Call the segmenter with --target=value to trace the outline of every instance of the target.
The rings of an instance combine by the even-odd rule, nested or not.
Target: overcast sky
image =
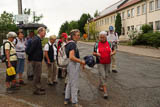
[[[89,13],[93,16],[96,10],[100,11],[120,0],[22,0],[23,9],[26,8],[31,8],[31,10],[36,11],[37,14],[43,14],[44,17],[43,18],[41,21],[41,23],[46,24],[50,31],[49,34],[55,34],[57,35],[59,31],[59,29],[62,23],[63,23],[67,20],[68,21],[74,20],[78,20],[83,13]],[[18,14],[18,11],[17,0],[1,0],[0,3],[0,14],[4,11],[6,11],[14,14],[14,15]]]

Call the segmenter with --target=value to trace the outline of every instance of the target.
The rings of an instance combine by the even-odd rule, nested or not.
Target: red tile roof
[[[132,0],[128,2],[127,2],[118,8],[118,11],[128,7],[133,5],[143,0]]]
[[[132,0],[130,1],[129,1],[120,6],[118,9],[114,10],[111,12],[105,15],[99,17],[93,20],[95,20],[95,21],[109,15],[121,10],[128,7],[133,5],[142,1],[143,0]]]

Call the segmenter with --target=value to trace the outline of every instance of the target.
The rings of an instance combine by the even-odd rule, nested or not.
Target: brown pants
[[[116,70],[116,55],[112,55],[111,58],[112,70]]]
[[[53,63],[49,64],[47,64],[48,76],[48,83],[50,84],[54,84],[52,83],[57,81],[57,64],[55,60]]]
[[[35,91],[40,90],[38,89],[42,88],[41,84],[41,80],[42,68],[42,62],[40,62],[32,61],[33,72],[34,78],[33,82],[34,90]]]

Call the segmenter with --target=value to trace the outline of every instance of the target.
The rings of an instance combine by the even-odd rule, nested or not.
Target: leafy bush
[[[152,29],[151,25],[145,24],[141,27],[141,29],[143,32],[144,33],[148,33],[153,31],[153,27]]]
[[[160,32],[156,32],[154,33],[150,32],[150,33],[141,34],[134,39],[133,41],[133,45],[143,45],[152,46],[157,48],[160,47]]]

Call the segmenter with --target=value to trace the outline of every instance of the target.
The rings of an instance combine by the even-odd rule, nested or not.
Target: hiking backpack
[[[59,48],[58,55],[58,65],[61,67],[66,67],[67,66],[69,62],[69,58],[67,56],[66,49],[66,45],[71,42],[72,42],[74,41],[70,41],[67,43],[62,43],[61,47]]]
[[[4,61],[5,63],[7,58],[6,57],[5,48],[5,44],[8,43],[9,43],[10,47],[10,51],[12,47],[13,48],[14,48],[9,41],[5,41],[7,42],[4,42],[1,48],[2,48],[1,57],[2,64]],[[12,56],[17,55],[15,54],[11,54],[13,55],[9,55]]]
[[[31,38],[27,40],[26,48],[25,51],[27,55],[29,55],[29,51],[31,46],[32,40]]]

